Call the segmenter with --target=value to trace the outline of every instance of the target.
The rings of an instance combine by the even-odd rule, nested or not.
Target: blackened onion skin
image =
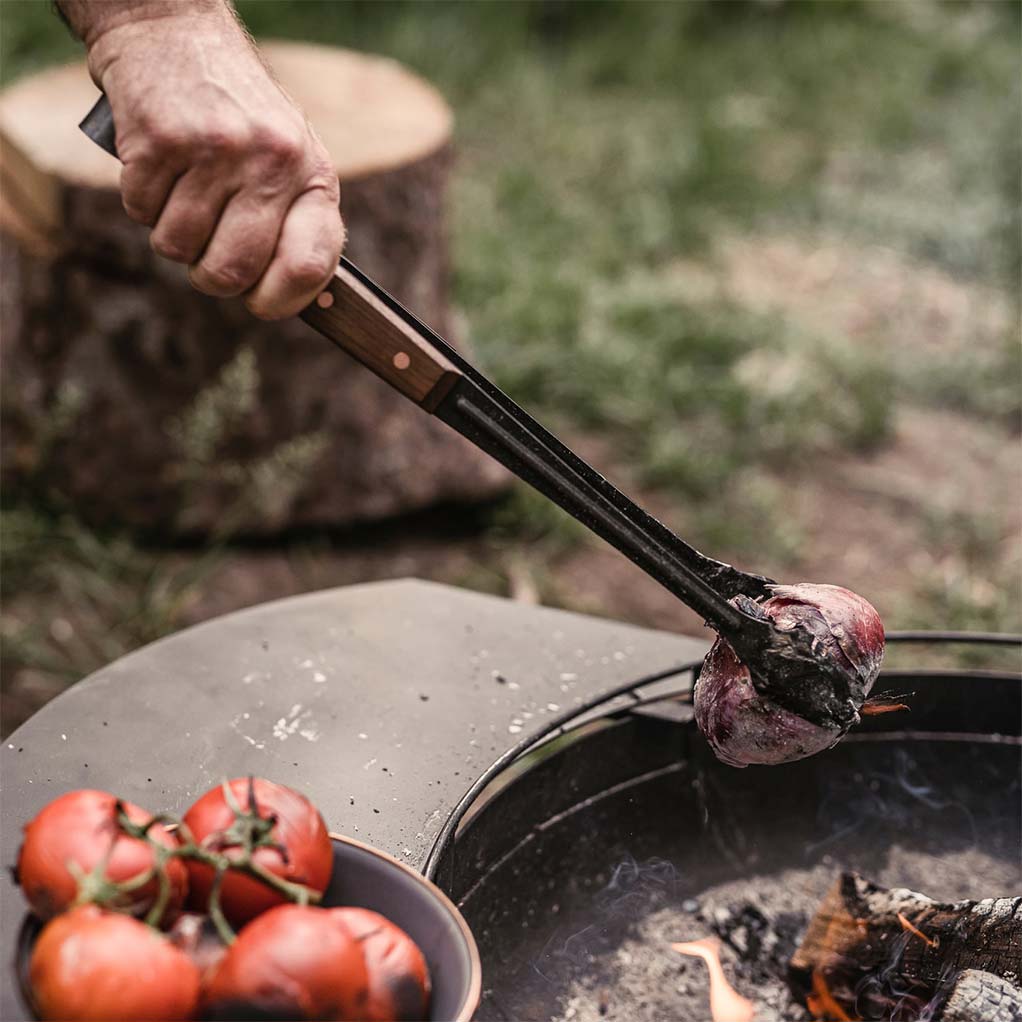
[[[695,692],[696,722],[718,758],[734,767],[777,764],[801,759],[835,745],[849,728],[836,726],[827,714],[795,713],[764,692],[768,687],[755,678],[727,641],[719,636],[705,658]],[[858,713],[878,674],[884,651],[884,628],[876,611],[864,598],[839,586],[802,583],[788,586],[771,586],[771,596],[760,605],[777,629],[785,631],[811,622],[824,655],[854,672],[860,682],[853,705],[849,707],[851,723],[858,722]],[[821,673],[821,694],[833,695],[824,688],[829,683]]]

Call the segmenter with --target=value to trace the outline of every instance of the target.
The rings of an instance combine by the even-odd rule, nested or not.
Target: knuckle
[[[271,304],[267,304],[264,300],[252,298],[246,300],[245,304],[247,308],[253,315],[259,319],[269,321],[278,320],[284,318],[287,311]]]
[[[272,172],[286,172],[296,170],[305,156],[306,142],[302,132],[291,126],[275,126],[260,132],[255,139],[255,147],[258,151]]]
[[[216,124],[206,128],[202,133],[198,146],[205,154],[214,159],[236,156],[243,152],[248,141],[244,132],[230,125],[222,124]]]
[[[327,200],[336,207],[340,203],[340,187],[336,172],[331,164],[325,163],[317,166],[313,176],[313,184],[322,190]]]
[[[308,187],[322,190],[325,194],[336,202],[339,198],[340,187],[336,169],[333,161],[318,139],[313,152],[307,183]]]
[[[129,218],[138,223],[151,227],[154,219],[151,208],[137,198],[126,193],[122,195],[122,204],[125,211]]]
[[[180,163],[191,164],[196,162],[218,160],[241,149],[244,141],[242,135],[233,125],[219,122],[202,123],[197,121],[188,124],[152,121],[144,125],[137,145],[132,154],[147,165],[156,166],[169,160]]]
[[[145,141],[140,155],[149,162],[156,162],[171,154],[179,152],[187,148],[187,133],[171,125],[157,122],[145,126]]]
[[[246,289],[252,282],[254,275],[251,271],[237,263],[232,263],[210,267],[200,265],[195,275],[204,287],[217,294],[227,296],[239,294]]]
[[[326,278],[333,268],[333,260],[328,252],[314,250],[295,254],[284,261],[282,268],[282,277],[284,286],[289,293],[298,293],[315,288]]]
[[[191,261],[191,252],[188,246],[184,244],[182,240],[167,236],[154,231],[150,237],[150,246],[156,254],[173,262],[186,263]]]

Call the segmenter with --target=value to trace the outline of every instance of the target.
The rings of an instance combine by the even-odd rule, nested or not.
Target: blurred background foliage
[[[892,627],[1019,628],[1020,382],[1020,7],[1013,3],[863,2],[314,2],[310,0],[242,0],[238,10],[254,35],[313,40],[391,55],[437,84],[455,110],[458,159],[450,200],[454,298],[464,334],[496,380],[699,547],[781,578],[810,577],[849,584],[874,600]],[[225,535],[208,549],[152,549],[126,536],[93,534],[42,480],[31,492],[3,494],[5,728],[64,685],[129,648],[213,613],[306,588],[407,573],[666,627],[694,628],[669,598],[534,495],[519,490],[497,508],[430,514],[399,530],[378,527],[330,536],[292,536],[274,548],[248,546]],[[3,81],[81,52],[44,1],[5,0],[0,12]]]

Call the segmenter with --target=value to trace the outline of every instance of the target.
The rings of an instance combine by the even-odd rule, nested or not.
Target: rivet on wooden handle
[[[304,320],[404,395],[428,411],[432,411],[461,375],[458,369],[424,340],[403,320],[343,266],[339,266],[328,286],[301,315]]]

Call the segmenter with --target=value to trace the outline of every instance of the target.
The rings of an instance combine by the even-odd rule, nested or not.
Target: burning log
[[[1022,1021],[1022,991],[1006,980],[987,972],[969,969],[960,974],[939,1015],[940,1022],[1014,1022]]]
[[[854,873],[845,873],[837,880],[811,920],[805,936],[790,964],[789,979],[794,993],[804,1001],[817,1019],[869,1019],[914,1020],[921,1017],[948,1022],[1022,1021],[1022,898],[940,903],[907,889],[885,889]]]

